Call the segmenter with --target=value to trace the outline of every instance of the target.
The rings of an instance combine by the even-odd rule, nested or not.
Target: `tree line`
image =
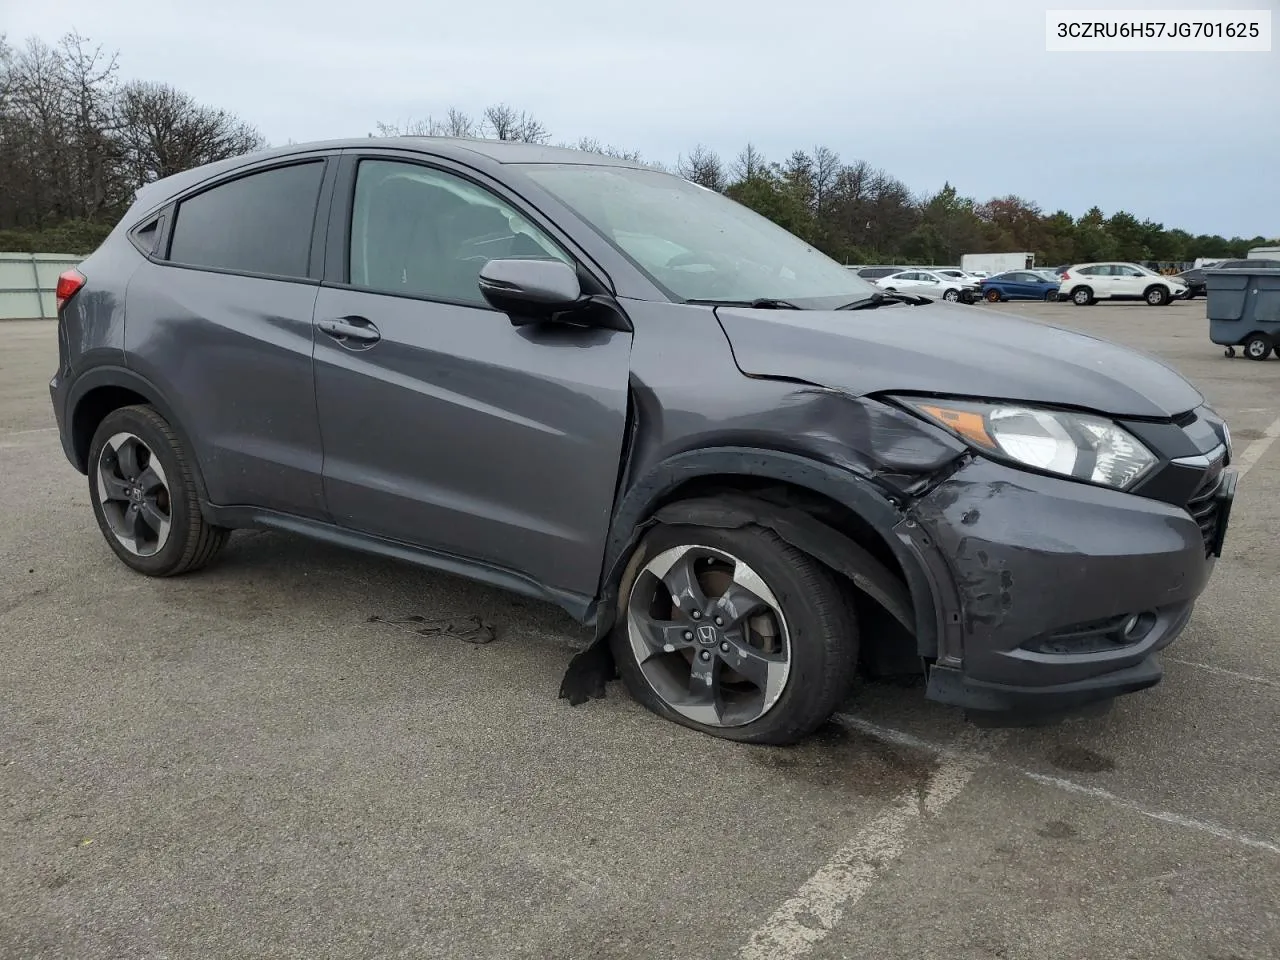
[[[17,48],[0,40],[0,250],[88,253],[98,244],[128,207],[138,186],[192,167],[265,148],[268,143],[253,126],[164,83],[120,80],[117,56],[73,32],[51,45],[33,37]],[[670,170],[743,203],[845,263],[957,263],[962,253],[1032,251],[1045,265],[1106,259],[1175,263],[1202,257],[1241,257],[1267,239],[1197,235],[1119,211],[1108,216],[1095,206],[1078,218],[1065,211],[1046,212],[1029,200],[1011,195],[980,202],[947,184],[935,193],[917,195],[894,176],[861,160],[846,161],[826,145],[796,150],[780,162],[768,159],[751,143],[729,160],[700,144],[671,164]],[[634,151],[589,138],[556,143],[546,125],[527,112],[499,102],[474,115],[452,108],[442,118],[379,124],[368,135],[438,135],[524,141],[608,154],[667,169]]]
[[[1177,264],[1203,257],[1244,257],[1250,247],[1268,244],[1268,239],[1197,235],[1119,211],[1107,217],[1096,205],[1077,219],[1066,211],[1044,212],[1036,203],[1012,194],[983,202],[961,195],[949,182],[934,194],[916,195],[901,181],[861,160],[846,162],[827,145],[794,151],[782,162],[769,160],[751,142],[727,163],[717,152],[701,144],[677,159],[673,172],[743,203],[845,263],[957,264],[964,253],[1029,251],[1044,265],[1109,260]],[[553,139],[545,126],[527,114],[502,103],[475,117],[455,108],[442,121],[430,118],[405,124],[377,123],[378,135],[428,135],[482,137],[550,144]],[[642,162],[641,154],[587,138],[554,144]],[[648,165],[665,170],[665,164],[649,161]]]
[[[117,57],[73,31],[53,46],[33,37],[17,49],[0,37],[0,249],[79,253],[91,252],[127,209],[138,186],[199,165],[261,149],[267,143],[258,131],[224,110],[198,103],[189,95],[160,82],[120,82]]]

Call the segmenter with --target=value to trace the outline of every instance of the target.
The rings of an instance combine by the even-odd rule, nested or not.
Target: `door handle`
[[[351,316],[333,319],[322,320],[317,323],[318,329],[341,343],[349,341],[367,345],[372,344],[380,340],[380,332],[372,323],[363,317]]]

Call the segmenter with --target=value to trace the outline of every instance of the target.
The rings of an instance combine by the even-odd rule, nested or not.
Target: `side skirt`
[[[586,622],[593,599],[542,584],[521,573],[481,561],[456,556],[400,541],[371,535],[326,522],[279,512],[250,507],[220,506],[204,503],[201,512],[209,523],[233,529],[272,529],[296,534],[354,550],[405,561],[419,566],[491,585],[521,595],[547,601],[559,606],[580,622]]]

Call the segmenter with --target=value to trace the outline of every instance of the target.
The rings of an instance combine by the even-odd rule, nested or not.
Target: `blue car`
[[[999,274],[983,279],[980,284],[981,294],[987,301],[993,303],[1005,300],[1042,300],[1054,302],[1058,300],[1060,282],[1056,277],[1051,280],[1049,274],[1026,270],[1016,270]]]

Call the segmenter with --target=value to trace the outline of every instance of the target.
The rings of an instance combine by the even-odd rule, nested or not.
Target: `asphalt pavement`
[[[861,683],[837,720],[798,748],[739,747],[652,717],[612,684],[607,698],[574,708],[555,696],[564,667],[586,634],[556,608],[447,576],[274,533],[241,532],[206,572],[160,582],[129,573],[103,543],[90,511],[87,483],[62,457],[46,390],[57,356],[52,322],[0,323],[0,881],[0,959],[13,958],[744,958],[1264,960],[1280,953],[1280,441],[1280,361],[1227,360],[1208,340],[1203,300],[1167,305],[975,305],[1079,328],[1147,350],[1188,375],[1230,421],[1243,477],[1225,553],[1185,635],[1168,652],[1164,683],[1119,701],[1110,713],[1044,729],[980,730],[910,687]],[[493,622],[498,639],[482,646],[368,618],[474,616]]]

